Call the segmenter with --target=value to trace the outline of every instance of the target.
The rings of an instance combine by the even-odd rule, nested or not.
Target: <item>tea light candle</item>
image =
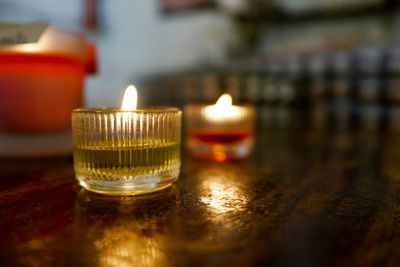
[[[169,186],[178,179],[180,167],[181,119],[182,112],[178,108],[163,107],[136,109],[137,97],[135,86],[129,86],[125,93],[121,109],[75,109],[72,114],[73,141],[74,167],[77,179],[82,186],[91,191],[107,194],[128,195],[142,194],[160,190]]]
[[[189,105],[185,107],[185,117],[187,128],[187,146],[189,151],[193,156],[201,158],[212,159],[219,161],[234,159],[240,159],[249,156],[253,146],[254,111],[254,107],[250,105],[241,105],[243,106],[232,105],[232,99],[229,94],[225,94],[220,97],[215,105],[206,106],[200,105]]]

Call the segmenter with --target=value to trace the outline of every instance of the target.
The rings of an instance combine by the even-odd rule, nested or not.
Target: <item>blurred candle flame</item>
[[[234,121],[239,119],[241,115],[241,112],[239,107],[235,106],[232,105],[232,97],[228,94],[223,94],[218,100],[215,105],[209,106],[206,107],[205,111],[205,115],[209,120],[214,121]]]
[[[124,94],[121,110],[126,111],[132,111],[136,110],[137,104],[137,90],[135,86],[133,85],[129,85],[126,89]]]
[[[232,98],[229,94],[225,93],[227,94],[223,94],[218,100],[217,99],[216,106],[223,108],[221,107],[224,107],[232,106]]]

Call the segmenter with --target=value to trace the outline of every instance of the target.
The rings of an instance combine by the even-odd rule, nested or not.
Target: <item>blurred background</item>
[[[354,127],[370,130],[400,128],[400,43],[400,2],[393,0],[158,0],[71,0],[67,1],[43,0],[0,0],[0,22],[17,22],[48,21],[51,25],[83,33],[97,44],[98,73],[85,79],[85,103],[87,107],[119,106],[127,84],[134,83],[139,90],[139,105],[169,105],[181,107],[190,102],[213,103],[223,91],[230,93],[236,103],[252,103],[258,107],[258,128],[314,127],[345,130]]]

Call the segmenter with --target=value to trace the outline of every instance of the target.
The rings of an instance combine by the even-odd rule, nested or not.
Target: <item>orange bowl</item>
[[[86,73],[95,71],[95,50],[93,45],[89,44],[84,36],[57,28],[49,27],[40,39],[38,43],[18,45],[0,48],[0,127],[7,130],[25,132],[44,132],[64,130],[70,127],[71,111],[83,105],[83,84]]]

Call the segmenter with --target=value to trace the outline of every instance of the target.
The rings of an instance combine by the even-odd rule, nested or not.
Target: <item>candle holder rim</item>
[[[178,108],[174,107],[166,107],[163,106],[159,107],[151,107],[139,108],[135,110],[129,110],[131,111],[126,110],[122,110],[119,108],[78,108],[73,110],[72,112],[75,113],[127,113],[136,113],[140,114],[159,113],[179,113],[183,112]]]

